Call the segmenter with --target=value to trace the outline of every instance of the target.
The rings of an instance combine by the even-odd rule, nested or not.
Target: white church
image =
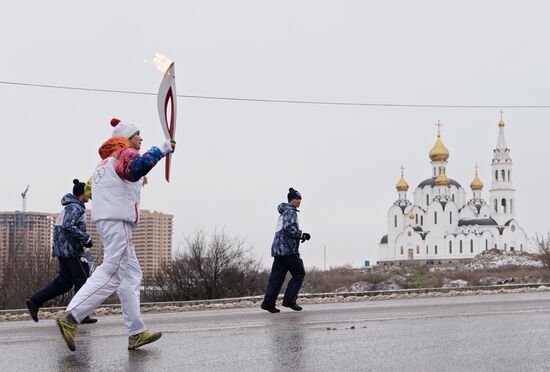
[[[438,122],[438,134],[435,144],[429,153],[432,171],[431,177],[421,182],[414,191],[411,202],[407,197],[409,186],[401,170],[401,177],[396,186],[398,198],[389,209],[387,216],[387,234],[383,236],[379,244],[379,257],[378,264],[389,265],[410,261],[434,264],[456,260],[468,260],[485,250],[496,248],[503,251],[530,251],[531,247],[526,232],[515,219],[516,204],[513,183],[512,159],[504,135],[505,123],[501,117],[497,144],[492,161],[491,185],[489,202],[481,198],[484,185],[478,176],[477,167],[474,178],[470,185],[472,193],[470,197],[464,188],[456,181],[447,177],[446,166],[450,153],[441,140],[441,124]]]

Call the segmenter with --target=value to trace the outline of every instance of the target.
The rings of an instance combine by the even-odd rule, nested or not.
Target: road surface
[[[278,314],[270,314],[259,309],[242,309],[196,312],[144,314],[145,321],[150,329],[162,331],[164,336],[157,342],[134,351],[127,351],[127,338],[121,316],[100,317],[98,324],[81,326],[77,339],[77,352],[71,352],[67,349],[53,320],[45,320],[37,324],[31,321],[0,322],[0,371],[262,371],[550,371],[550,292],[518,294],[480,295],[476,296],[394,300],[304,306],[304,312],[294,312],[285,308]]]

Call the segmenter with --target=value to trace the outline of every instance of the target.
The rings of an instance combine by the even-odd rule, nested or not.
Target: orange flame
[[[159,53],[155,53],[155,56],[153,60],[154,65],[156,66],[158,70],[164,73],[169,68],[173,61],[169,58]]]

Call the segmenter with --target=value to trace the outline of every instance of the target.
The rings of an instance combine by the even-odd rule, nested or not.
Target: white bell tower
[[[491,167],[492,168],[490,197],[491,217],[496,220],[499,225],[503,225],[509,220],[515,216],[516,205],[515,200],[515,190],[513,187],[512,161],[510,157],[510,150],[507,146],[505,139],[504,132],[505,123],[502,117],[502,110],[501,112],[501,118],[499,122],[499,133],[497,145],[495,149]]]

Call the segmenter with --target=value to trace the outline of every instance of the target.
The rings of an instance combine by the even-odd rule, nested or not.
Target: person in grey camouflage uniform
[[[302,198],[300,193],[291,187],[287,196],[288,203],[281,203],[278,207],[278,211],[280,215],[277,223],[275,235],[271,249],[271,254],[274,259],[264,299],[262,303],[261,308],[272,313],[277,313],[281,311],[276,308],[276,300],[286,276],[287,272],[291,273],[292,277],[289,282],[283,299],[282,306],[290,308],[296,311],[301,311],[303,308],[296,304],[296,300],[305,276],[305,271],[302,259],[300,258],[299,249],[300,244],[311,238],[310,234],[302,232],[299,227],[298,214]]]
[[[35,293],[25,302],[33,320],[38,323],[38,310],[44,303],[69,291],[74,287],[75,293],[83,286],[90,274],[90,270],[85,250],[89,250],[93,245],[92,240],[86,231],[86,219],[85,204],[90,200],[84,193],[85,184],[74,179],[73,193],[66,194],[61,201],[63,209],[55,223],[52,252],[52,256],[58,258],[59,264],[59,272],[57,277],[47,285]],[[88,317],[82,323],[94,323],[98,320]]]

